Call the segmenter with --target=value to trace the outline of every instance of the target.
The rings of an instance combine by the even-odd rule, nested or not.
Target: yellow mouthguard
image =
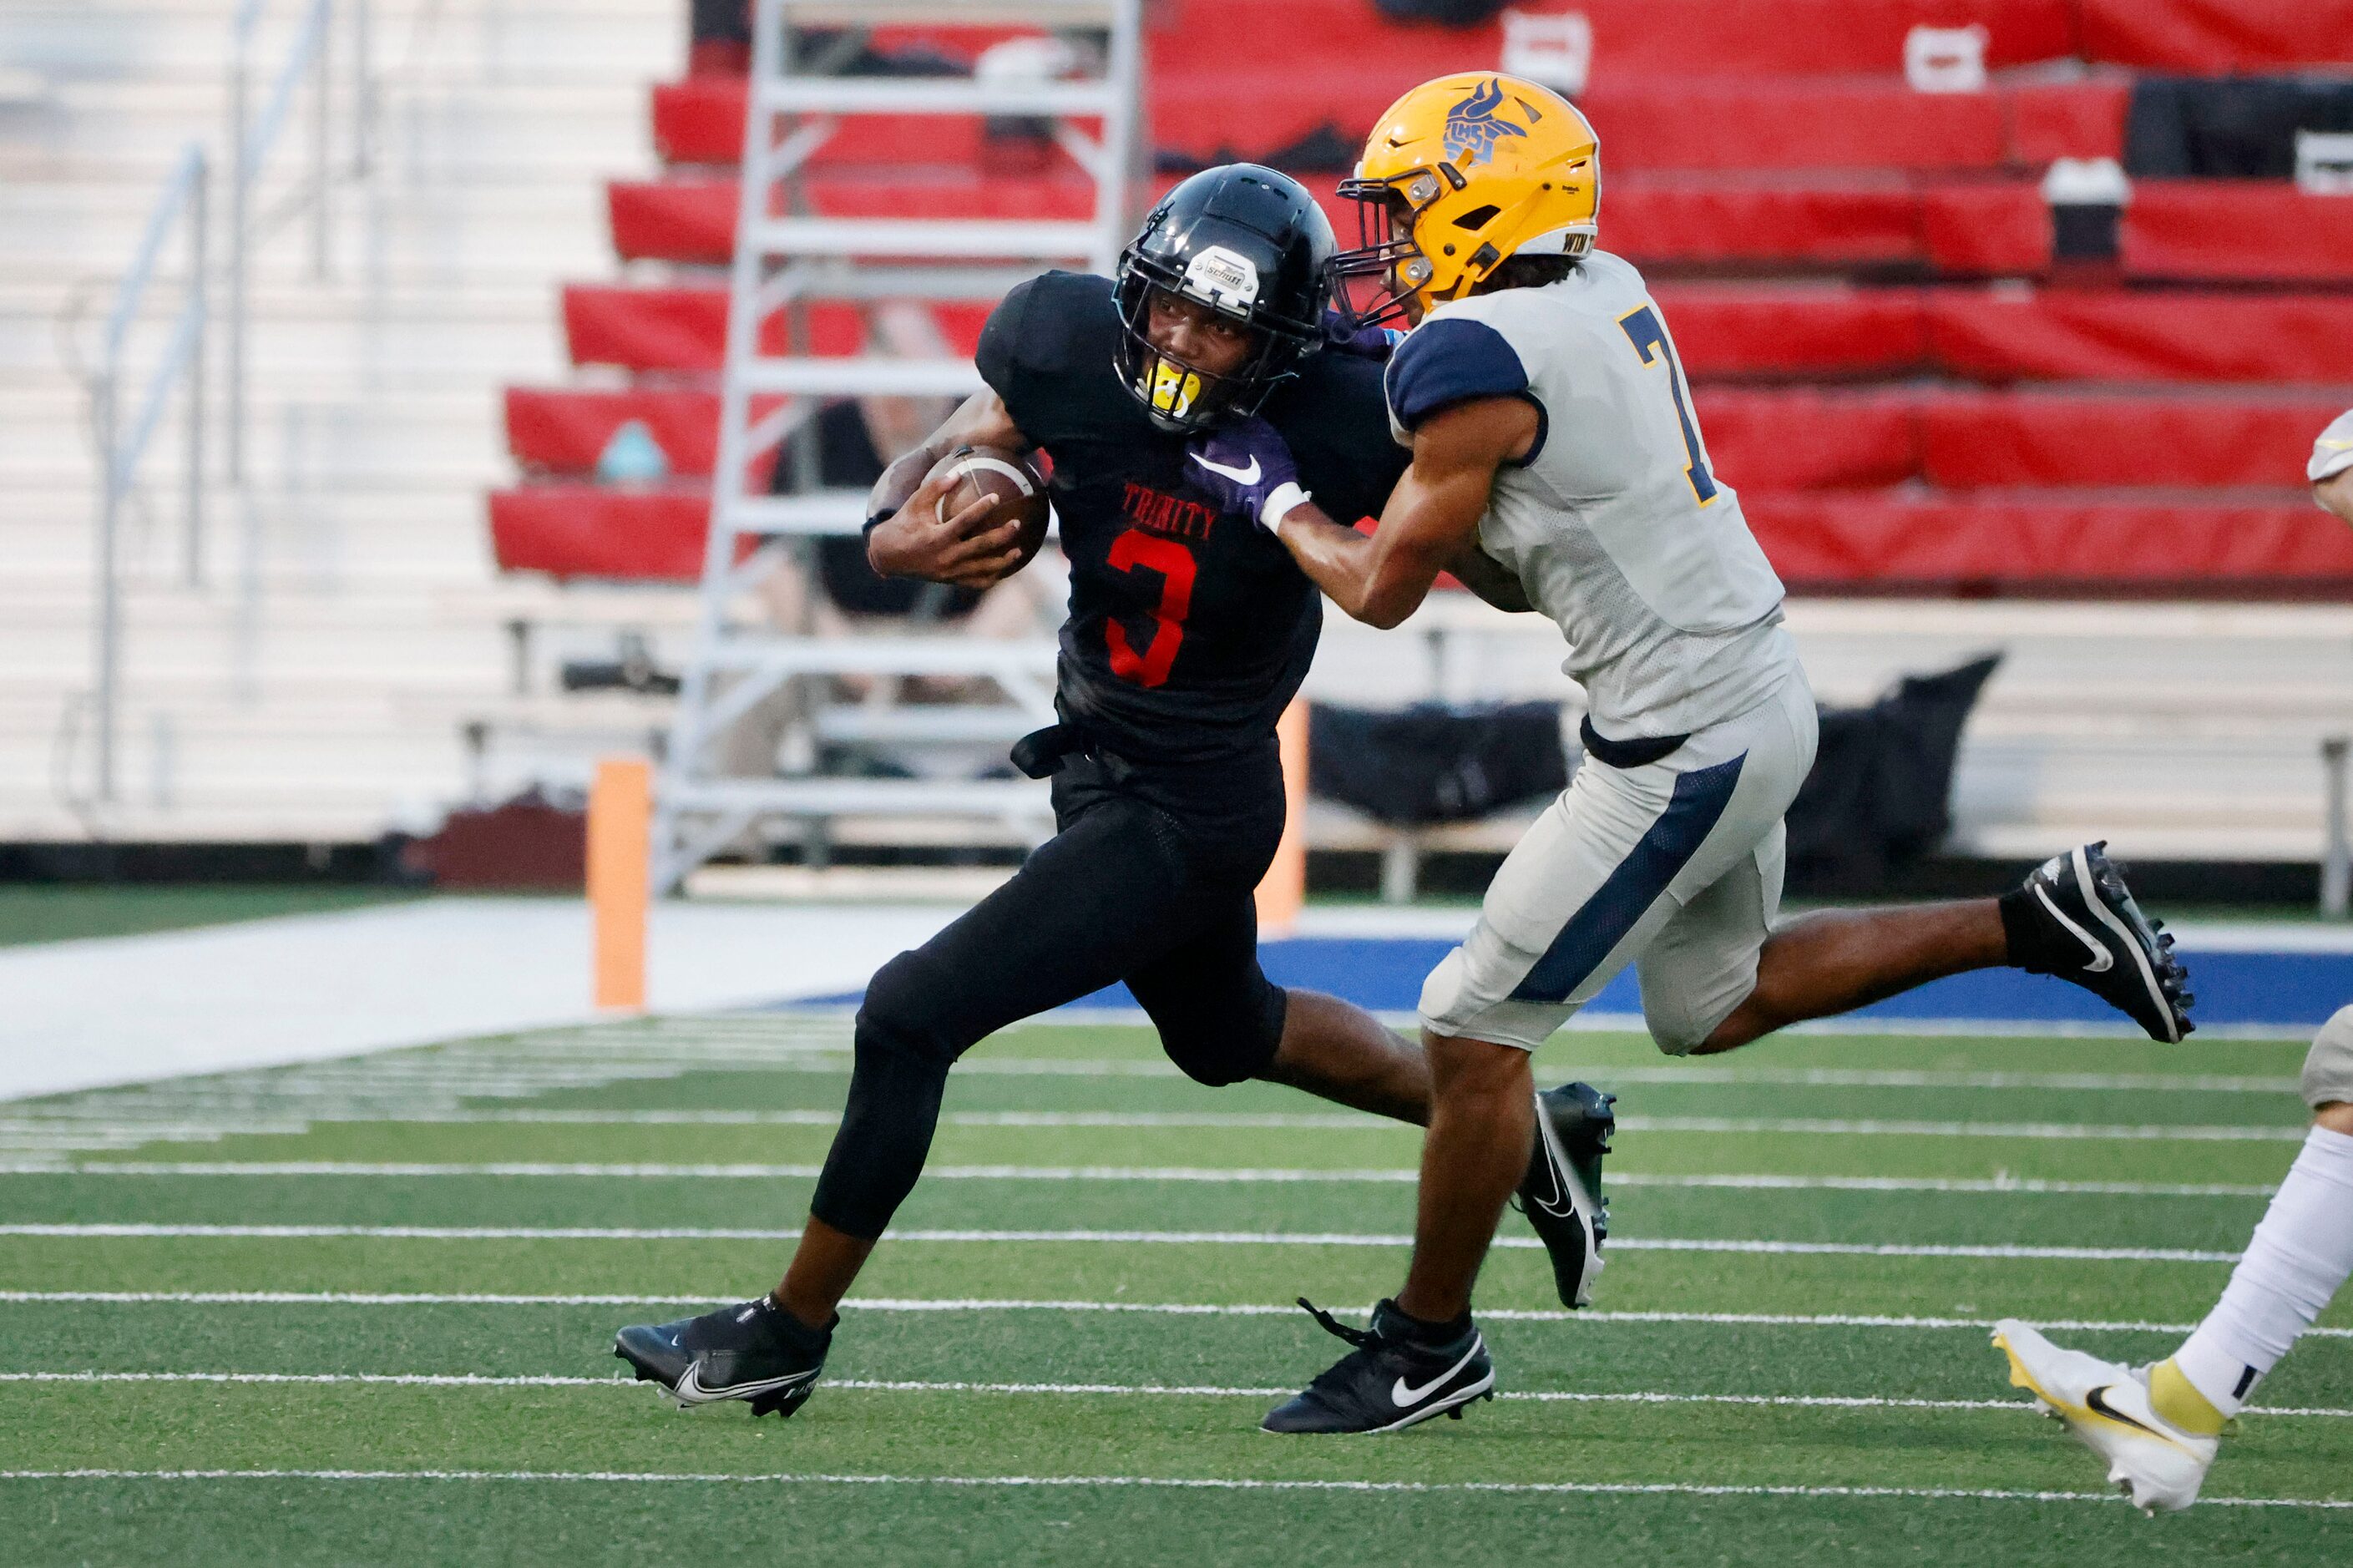
[[[1165,360],[1158,363],[1154,373],[1150,404],[1156,410],[1180,416],[1186,414],[1202,389],[1200,376]]]

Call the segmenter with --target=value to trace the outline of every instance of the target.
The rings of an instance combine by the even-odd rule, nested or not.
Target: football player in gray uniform
[[[1782,619],[1783,588],[1705,451],[1671,332],[1634,268],[1594,247],[1599,171],[1596,136],[1577,109],[1547,89],[1505,75],[1445,77],[1409,92],[1377,123],[1348,194],[1365,206],[1367,244],[1337,258],[1342,279],[1378,279],[1387,295],[1356,313],[1361,329],[1407,322],[1386,371],[1392,432],[1413,458],[1371,536],[1335,523],[1313,505],[1280,436],[1258,421],[1231,426],[1195,442],[1194,462],[1232,507],[1276,534],[1312,579],[1351,616],[1384,628],[1404,620],[1446,571],[1502,608],[1541,612],[1559,624],[1588,700],[1584,765],[1503,865],[1471,936],[1429,975],[1419,1006],[1434,1087],[1408,1281],[1363,1331],[1318,1317],[1356,1349],[1264,1423],[1282,1432],[1395,1430],[1489,1394],[1493,1370],[1469,1311],[1472,1282],[1544,1121],[1528,1056],[1629,963],[1638,967],[1647,1026],[1662,1050],[1726,1051],[1792,1022],[1846,1011],[1957,972],[2007,964],[2064,976],[2097,993],[2163,1041],[2190,1030],[2183,970],[2097,844],[2055,858],[2003,899],[1817,913],[1778,923],[1786,812],[1814,761],[1817,707]],[[1535,1221],[1542,1232],[1599,1199],[1567,1184]]]

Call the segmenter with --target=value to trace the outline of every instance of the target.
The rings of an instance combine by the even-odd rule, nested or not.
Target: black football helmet
[[[1296,375],[1301,363],[1322,347],[1335,237],[1327,216],[1303,186],[1276,170],[1238,163],[1210,169],[1186,179],[1158,203],[1120,259],[1114,289],[1124,329],[1114,352],[1120,378],[1160,428],[1172,433],[1195,433],[1256,414],[1274,387]],[[1195,300],[1251,327],[1257,337],[1249,360],[1229,374],[1217,375],[1156,351],[1146,333],[1149,302],[1155,289]]]

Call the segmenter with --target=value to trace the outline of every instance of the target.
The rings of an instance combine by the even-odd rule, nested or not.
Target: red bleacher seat
[[[575,477],[590,473],[617,429],[631,419],[641,422],[665,454],[675,474],[707,477],[715,461],[720,405],[716,392],[703,389],[638,387],[617,389],[511,387],[505,392],[504,407],[509,452],[527,472]]]
[[[2137,183],[2124,216],[2121,238],[2123,266],[2129,275],[2150,278],[2341,284],[2353,278],[2353,199],[2306,194],[2285,182],[2187,180]]]
[[[2071,55],[2074,49],[2073,0],[1535,0],[1518,6],[1527,12],[1582,11],[1592,24],[1595,78],[1896,74],[1902,69],[1905,35],[1915,26],[1984,25],[1989,30],[1988,62],[1999,68]],[[1166,76],[1212,75],[1230,67],[1237,54],[1410,82],[1450,71],[1493,69],[1501,58],[1503,29],[1498,22],[1463,29],[1386,23],[1366,0],[1173,0],[1157,10],[1150,44],[1154,69]]]
[[[723,363],[728,296],[723,285],[683,284],[655,288],[591,285],[566,286],[562,300],[567,343],[575,363],[611,364],[642,372],[715,372]],[[862,351],[864,336],[855,307],[839,303],[818,303],[807,311],[811,341],[803,350],[821,355],[848,355]],[[974,350],[988,308],[979,305],[945,305],[935,311],[954,352],[969,355]],[[782,352],[788,322],[781,313],[767,321],[763,341],[768,352]]]
[[[2079,13],[2079,51],[2088,59],[2143,68],[2210,75],[2271,70],[2324,62],[2353,63],[2353,0],[2074,0]]]
[[[2339,395],[2212,391],[2119,393],[2043,388],[2027,392],[1951,389],[1923,395],[1915,401],[1921,479],[1951,490],[2011,487],[2289,488],[2298,484],[2313,437],[2348,402]]]
[[[2353,531],[2300,500],[2269,506],[2057,497],[2010,501],[1820,493],[1805,495],[1743,494],[1744,511],[1783,580],[1796,592],[1918,592],[2031,595],[2142,593],[2196,598],[2339,595],[2353,589]]]
[[[540,482],[493,492],[489,500],[494,556],[502,570],[543,572],[560,578],[581,577],[690,582],[699,578],[703,563],[710,504],[707,487],[693,484],[653,489],[618,489],[594,484]]]
[[[1922,291],[1934,367],[1947,375],[1996,383],[2022,380],[2272,383],[2353,385],[2353,294],[2249,295],[2163,291],[1930,289]]]

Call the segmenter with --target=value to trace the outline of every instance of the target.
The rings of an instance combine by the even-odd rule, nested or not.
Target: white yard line
[[[0,1371],[0,1384],[143,1384],[375,1385],[445,1388],[504,1387],[579,1387],[632,1390],[640,1385],[634,1378],[525,1374],[335,1373]],[[2000,1410],[2033,1413],[2033,1403],[2021,1399],[1949,1399],[1828,1395],[1703,1394],[1662,1392],[1537,1391],[1502,1391],[1496,1397],[1513,1402],[1853,1409]],[[861,1379],[826,1379],[824,1387],[863,1392],[1141,1397],[1282,1397],[1296,1391],[1289,1387]],[[2331,1407],[2250,1407],[2251,1414],[2305,1418],[2353,1419],[2353,1409]]]
[[[1620,1132],[1940,1137],[2042,1141],[2246,1142],[2302,1142],[2309,1131],[2304,1124],[2104,1124],[1878,1119],[1751,1118],[1620,1115],[1616,1121]],[[1412,1132],[1404,1124],[1351,1112],[1262,1113],[1011,1110],[945,1113],[941,1120],[950,1126],[997,1128],[1165,1128]],[[356,1119],[375,1123],[610,1126],[833,1126],[839,1113],[818,1110],[495,1110],[381,1112]],[[284,1134],[303,1131],[301,1121],[282,1115],[274,1119],[205,1123],[143,1123],[133,1120],[15,1119],[0,1121],[0,1147],[23,1140],[109,1139],[160,1142],[202,1140],[248,1133]]]
[[[0,1174],[153,1177],[520,1177],[703,1180],[814,1179],[823,1169],[817,1163],[619,1163],[511,1162],[479,1163],[33,1161],[0,1161]],[[1612,1173],[1608,1187],[1806,1191],[1814,1190],[2003,1195],[2073,1194],[2241,1198],[2269,1197],[2275,1189],[2270,1184],[2049,1181],[1997,1177],[1985,1179],[1810,1176],[1769,1174],[1654,1174]],[[952,1164],[927,1167],[923,1175],[930,1180],[1183,1183],[1249,1184],[1412,1184],[1419,1178],[1414,1168],[1304,1168],[1063,1166]]]
[[[255,1480],[391,1481],[733,1485],[876,1485],[997,1489],[1143,1488],[1194,1490],[1437,1494],[1639,1495],[1746,1498],[1770,1497],[2065,1502],[2116,1506],[2124,1500],[2117,1493],[1827,1486],[1717,1485],[1692,1483],[1447,1482],[1144,1477],[1124,1475],[1050,1477],[862,1475],[784,1472],[744,1473],[286,1469],[151,1470],[87,1468],[47,1470],[0,1470],[0,1480]],[[2269,1498],[2205,1497],[2200,1506],[2353,1510],[2353,1500]]]
[[[0,1290],[0,1304],[79,1303],[156,1305],[544,1306],[717,1306],[723,1299],[704,1295],[449,1293],[427,1292]],[[1486,1321],[1679,1325],[1683,1324],[1919,1331],[1990,1331],[1995,1320],[1931,1316],[1481,1309],[1477,1316]],[[852,1310],[883,1313],[948,1313],[1014,1311],[1285,1318],[1300,1310],[1295,1304],[1136,1302],[1080,1300],[851,1298]],[[2028,1319],[2037,1328],[2073,1331],[2188,1334],[2197,1324],[2137,1321]],[[2312,1327],[2304,1337],[2353,1339],[2353,1328]],[[1333,1308],[1342,1314],[1366,1315],[1370,1305]]]
[[[727,1228],[368,1226],[320,1225],[186,1225],[121,1223],[0,1224],[0,1235],[63,1238],[351,1238],[444,1240],[663,1241],[741,1240],[783,1241],[797,1238],[798,1229]],[[1763,1239],[1632,1237],[1611,1242],[1610,1251],[1634,1251],[1971,1258],[1976,1259],[2232,1263],[2236,1252],[2165,1248],[1800,1242]],[[911,1228],[888,1232],[889,1238],[903,1243],[1333,1247],[1410,1247],[1413,1239],[1408,1235],[1332,1232]],[[1502,1237],[1493,1245],[1504,1248],[1540,1248],[1535,1237]]]

